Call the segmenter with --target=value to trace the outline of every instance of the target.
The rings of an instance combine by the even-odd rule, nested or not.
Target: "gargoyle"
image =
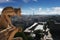
[[[19,29],[16,28],[15,26],[12,24],[11,19],[12,16],[20,16],[18,15],[19,13],[16,13],[14,8],[11,7],[7,7],[3,9],[2,13],[1,13],[1,16],[0,16],[0,27],[1,29],[4,28],[4,30],[0,31],[0,33],[2,32],[4,35],[7,35],[7,36],[10,35],[8,38],[8,39],[6,39],[6,40],[12,40],[16,32],[19,32]],[[4,38],[2,37],[0,40],[2,40]],[[22,30],[20,30],[20,33]],[[10,27],[8,27],[9,25]],[[11,31],[12,29],[13,31]],[[9,32],[10,30],[11,32]],[[9,30],[7,31],[7,30]],[[18,12],[18,11],[17,11]],[[5,34],[4,33],[5,33]],[[5,40],[5,39],[4,39]]]

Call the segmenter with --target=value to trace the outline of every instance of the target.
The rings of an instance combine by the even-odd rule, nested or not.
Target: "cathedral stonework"
[[[14,35],[18,32],[22,32],[22,29],[21,31],[18,27],[17,29],[14,25],[12,25],[10,18],[12,16],[16,16],[14,15],[21,16],[21,9],[19,8],[7,7],[3,9],[0,17],[0,40],[14,40]],[[15,40],[23,40],[21,37],[17,38],[19,37],[15,38]]]

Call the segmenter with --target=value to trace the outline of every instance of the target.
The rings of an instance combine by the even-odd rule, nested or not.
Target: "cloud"
[[[33,11],[34,11],[34,15],[60,15],[60,7],[56,7],[46,8],[45,9],[40,7],[36,9],[34,8],[26,9],[22,9],[22,14],[27,15],[33,15]],[[4,8],[0,8],[0,15],[1,13],[3,9]]]
[[[42,9],[44,8],[38,8],[37,12],[36,10],[35,13],[36,15],[40,15],[38,14],[43,15],[60,15],[60,7],[50,7],[52,8],[48,8]]]
[[[31,1],[38,2],[38,0],[23,0],[23,2],[27,3]]]
[[[37,9],[40,11],[43,9],[41,8]]]
[[[33,10],[34,12],[34,14],[37,15],[60,15],[60,7],[56,7],[46,8],[45,9],[40,7],[36,9],[34,8],[26,9],[22,9],[22,14],[27,15],[33,15]],[[1,13],[3,9],[4,8],[0,8],[0,15]]]
[[[31,0],[23,0],[23,2],[27,3]]]
[[[34,8],[30,8],[30,10],[34,11],[36,9]]]
[[[5,0],[8,2],[10,0]]]
[[[0,8],[0,16],[1,14],[1,13],[3,9],[4,8]]]
[[[60,15],[60,7],[56,7],[46,8],[45,9],[40,7],[40,8],[34,10],[34,14],[37,15]],[[21,12],[24,12],[26,14],[33,15],[33,10],[28,10],[24,11]]]
[[[0,0],[0,3],[12,2],[16,2],[15,1],[11,0]]]
[[[22,8],[22,15],[32,15],[32,10],[23,10]]]
[[[32,0],[36,2],[39,0]]]
[[[7,2],[11,1],[9,0],[0,0],[0,3]]]

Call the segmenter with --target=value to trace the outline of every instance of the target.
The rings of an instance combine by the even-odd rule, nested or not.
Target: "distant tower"
[[[33,17],[34,15],[34,9],[33,11]]]
[[[35,13],[34,14],[35,8],[31,8],[32,12],[32,15],[36,14]]]

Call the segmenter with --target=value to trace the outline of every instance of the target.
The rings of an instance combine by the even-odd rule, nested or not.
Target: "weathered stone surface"
[[[5,8],[4,8],[0,17],[1,17],[0,20],[0,30],[1,28],[0,33],[0,40],[12,40],[13,39],[15,34],[18,32],[19,32],[19,28],[16,28],[16,27],[12,25],[11,20],[10,21],[11,16],[16,16],[14,15],[21,16],[21,9],[17,8],[19,9],[16,9],[12,7],[7,7]],[[2,25],[3,25],[3,26],[2,27]],[[2,29],[3,28],[5,29]],[[21,30],[20,31],[21,33]]]

